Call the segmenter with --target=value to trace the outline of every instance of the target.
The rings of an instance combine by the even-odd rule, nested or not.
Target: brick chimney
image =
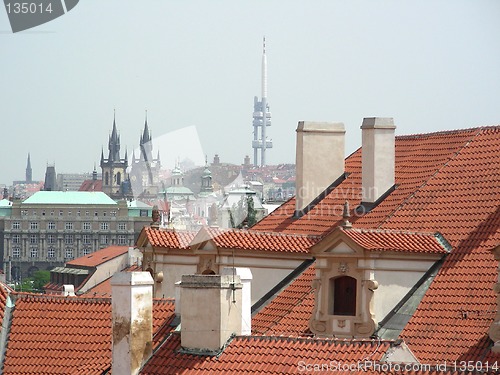
[[[149,272],[121,272],[114,275],[111,280],[112,294],[112,374],[135,375],[152,354],[152,308],[153,280]]]
[[[242,307],[242,286],[239,275],[183,275],[181,279],[181,299],[182,303],[181,318],[181,344],[183,351],[188,352],[207,355],[213,355],[217,354],[233,334],[241,335]]]
[[[362,130],[362,203],[369,211],[379,199],[395,185],[395,128],[393,118],[386,118],[374,117],[372,118],[364,118],[361,128]]]
[[[316,198],[344,173],[345,141],[345,129],[343,123],[321,122],[302,122],[298,123],[297,131],[296,152],[296,207],[295,216],[300,217],[304,211],[313,201]]]

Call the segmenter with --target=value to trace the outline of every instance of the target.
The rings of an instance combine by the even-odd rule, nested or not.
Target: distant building
[[[159,178],[159,174],[161,166],[159,150],[155,159],[153,156],[153,147],[151,133],[148,127],[147,119],[146,117],[143,133],[140,138],[139,146],[140,150],[140,154],[138,160],[133,152],[132,161],[130,172],[130,178],[133,192],[135,197],[150,199],[154,199],[158,197],[159,187],[160,183]]]
[[[112,198],[115,199],[120,199],[128,195],[130,191],[128,184],[123,184],[126,178],[126,172],[128,165],[127,151],[122,159],[120,155],[120,137],[117,130],[116,124],[116,120],[114,117],[112,132],[108,140],[108,158],[104,158],[104,151],[101,152],[101,160],[100,164],[102,171],[102,191]]]
[[[24,201],[14,201],[11,205],[7,202],[1,205],[0,228],[3,239],[0,243],[0,256],[3,261],[3,267],[7,280],[15,280],[28,276],[41,269],[50,269],[78,257],[90,254],[97,250],[111,245],[132,246],[136,237],[144,225],[150,222],[151,210],[144,207],[137,214],[135,209],[127,207],[127,201],[123,200],[118,203],[102,192],[65,192],[44,191],[36,193]]]
[[[110,246],[92,253],[67,262],[64,267],[56,267],[51,270],[51,275],[50,282],[44,286],[45,293],[50,294],[65,294],[64,285],[71,285],[70,290],[77,294],[81,294],[110,278],[114,274],[134,265],[137,266],[141,264],[143,254],[131,247],[125,246]]]
[[[57,190],[62,191],[79,191],[83,183],[88,180],[93,178],[93,173],[59,173],[56,180],[57,182]],[[96,174],[96,179],[98,177]]]
[[[55,165],[47,165],[46,169],[44,186],[43,189],[45,191],[58,191],[57,184]]]

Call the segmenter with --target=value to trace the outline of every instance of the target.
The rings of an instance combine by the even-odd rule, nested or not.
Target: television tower
[[[267,64],[266,51],[265,36],[263,42],[262,69],[262,75],[261,80],[262,88],[261,98],[260,102],[255,95],[254,99],[253,126],[254,128],[252,145],[254,152],[254,166],[259,166],[258,159],[258,150],[261,150],[260,166],[266,166],[266,150],[273,147],[272,140],[267,140],[266,133],[266,127],[271,125],[271,115],[267,101]]]

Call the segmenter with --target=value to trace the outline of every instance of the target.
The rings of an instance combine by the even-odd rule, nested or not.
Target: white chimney
[[[112,327],[113,331],[112,342],[112,373],[121,375],[138,374],[140,368],[151,355],[152,351],[152,308],[153,280],[149,272],[121,272],[114,275],[111,280],[112,294]]]
[[[369,204],[374,203],[390,189],[395,183],[395,128],[393,118],[383,118],[376,117],[372,118],[364,118],[361,128],[362,130],[362,202]]]
[[[345,129],[343,123],[321,122],[299,122],[297,127],[296,160],[296,216],[300,216],[302,211],[317,197],[328,187],[344,173],[345,141]]]
[[[251,282],[253,278],[252,271],[248,268],[244,268],[238,267],[234,268],[230,267],[227,267],[223,269],[222,275],[238,275],[240,278],[242,286],[242,298],[241,331],[241,335],[251,335],[251,310],[252,306],[251,299]]]
[[[209,355],[218,353],[225,344],[232,334],[241,335],[242,293],[242,286],[239,276],[225,275],[183,275],[181,279],[181,298],[182,302],[181,321],[181,346],[184,351]]]

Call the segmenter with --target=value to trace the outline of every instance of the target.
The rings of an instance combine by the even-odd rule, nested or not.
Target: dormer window
[[[311,332],[319,336],[346,338],[367,338],[374,334],[379,322],[385,318],[402,298],[408,293],[428,270],[449,251],[446,240],[440,235],[433,233],[408,233],[393,231],[358,229],[350,227],[339,227],[311,248],[311,252],[316,259],[316,275],[313,285],[315,292],[315,306],[309,325]]]
[[[357,280],[355,278],[348,276],[341,276],[339,277],[330,278],[329,282],[330,294],[329,309],[330,315],[352,316],[356,315]]]

